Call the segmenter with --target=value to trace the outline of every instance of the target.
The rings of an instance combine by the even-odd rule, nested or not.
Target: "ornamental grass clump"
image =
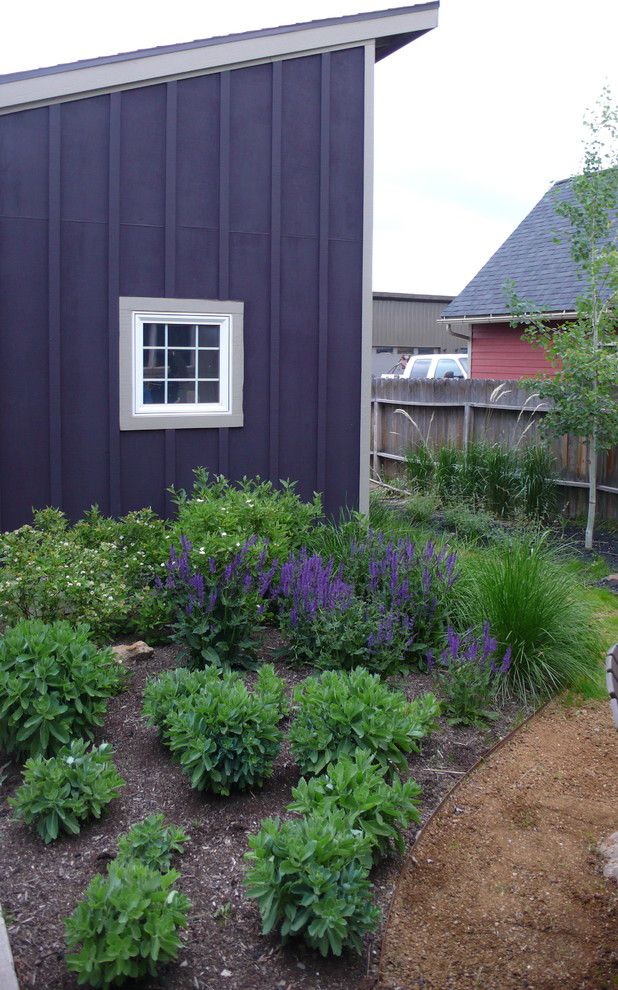
[[[522,701],[535,703],[566,687],[594,694],[600,679],[602,651],[592,606],[583,594],[579,581],[566,568],[545,540],[519,535],[506,546],[489,550],[468,559],[459,603],[460,625],[481,629],[484,622],[488,623],[502,653],[511,648],[510,668],[500,680],[501,694],[512,693]]]
[[[23,773],[23,782],[9,802],[15,813],[15,817],[30,825],[34,824],[38,833],[46,844],[56,839],[60,833],[78,834],[83,823],[92,817],[99,818],[103,809],[116,797],[124,782],[117,772],[113,759],[113,748],[106,743],[90,748],[85,740],[73,740],[69,746],[64,748],[55,756],[47,759],[39,755],[27,759]]]
[[[491,636],[487,621],[479,637],[472,628],[461,634],[456,633],[452,628],[448,627],[445,648],[435,656],[431,655],[428,660],[428,666],[436,681],[441,697],[443,711],[450,725],[472,725],[480,727],[487,721],[499,718],[499,714],[495,709],[496,697],[501,680],[508,674],[511,660],[511,648],[507,647],[503,656],[499,655],[497,639]]]
[[[91,640],[89,627],[83,623],[73,627],[67,621],[58,621],[48,625],[39,620],[25,620],[6,630],[0,642],[0,746],[6,753],[15,753],[20,756],[54,755],[74,737],[93,738],[93,729],[102,724],[109,698],[121,689],[124,679],[123,669],[114,661],[111,650],[98,648]]]
[[[407,769],[407,754],[420,748],[420,743],[436,728],[440,707],[435,697],[429,692],[409,703],[401,692],[389,689],[378,677],[361,667],[348,672],[327,671],[318,676],[308,678],[296,688],[294,695],[294,717],[289,734],[292,750],[303,774],[318,774],[343,755],[353,755],[357,748],[368,750],[379,764],[389,769],[394,768]]]
[[[256,653],[255,628],[262,622],[271,583],[277,568],[277,561],[267,564],[264,546],[254,562],[252,552],[258,540],[255,535],[245,541],[220,571],[213,557],[203,556],[202,569],[196,570],[192,562],[192,543],[184,536],[180,536],[181,552],[171,545],[165,579],[157,579],[158,592],[171,603],[176,616],[172,626],[172,640],[183,647],[185,660],[193,666],[232,664],[250,666]]]
[[[147,685],[144,698],[144,715],[149,723],[159,730],[162,740],[172,753],[189,779],[193,788],[228,796],[232,789],[241,790],[259,786],[272,774],[273,763],[279,752],[282,736],[278,724],[284,712],[284,693],[272,666],[266,665],[259,672],[253,692],[249,692],[239,673],[214,667],[194,672],[167,674]]]
[[[264,820],[258,833],[249,837],[250,850],[245,856],[250,865],[245,881],[248,897],[257,901],[262,919],[262,933],[266,935],[278,927],[283,943],[292,937],[302,938],[308,946],[326,956],[331,953],[338,957],[346,947],[362,953],[364,935],[376,928],[379,912],[372,902],[368,873],[372,859],[370,838],[352,827],[344,811],[334,810],[327,813],[314,813],[303,818],[282,822],[277,818]]]
[[[66,956],[68,969],[76,973],[79,983],[104,988],[155,975],[159,965],[175,959],[181,946],[178,929],[186,927],[190,900],[174,886],[181,874],[169,868],[171,854],[180,850],[187,837],[182,830],[174,826],[164,827],[162,815],[156,814],[135,825],[119,842],[119,855],[110,864],[106,875],[97,874],[90,883],[83,899],[65,922],[67,947],[71,950]]]
[[[287,810],[306,815],[327,815],[338,809],[346,814],[349,825],[370,839],[373,855],[386,855],[393,849],[402,854],[405,848],[402,832],[411,822],[420,823],[419,803],[421,787],[413,780],[402,781],[396,774],[390,784],[386,779],[386,768],[375,760],[373,753],[358,748],[352,756],[343,755],[335,762],[328,765],[324,773],[308,780],[303,777],[292,791],[293,800]]]

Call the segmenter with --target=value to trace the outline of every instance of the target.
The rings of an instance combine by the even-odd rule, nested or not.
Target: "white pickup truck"
[[[380,378],[387,379],[399,378],[410,379],[434,379],[438,378],[459,379],[469,379],[469,360],[467,354],[453,354],[414,355],[409,358],[403,370],[395,369],[391,372],[382,374]]]

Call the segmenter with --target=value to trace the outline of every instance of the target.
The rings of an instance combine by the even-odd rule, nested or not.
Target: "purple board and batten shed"
[[[358,505],[364,482],[371,344],[371,105],[373,62],[435,26],[438,4],[257,32],[0,77],[0,526],[8,530],[29,520],[31,507],[60,506],[74,519],[93,502],[114,516],[147,505],[166,513],[166,486],[187,486],[197,464],[238,479],[244,475],[296,479],[303,497],[323,490],[328,510]],[[123,296],[242,300],[244,304],[244,424],[241,428],[120,431],[119,422],[118,308]]]

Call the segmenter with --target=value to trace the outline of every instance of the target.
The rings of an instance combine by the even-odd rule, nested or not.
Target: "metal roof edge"
[[[447,317],[443,316],[439,317],[436,322],[445,324],[480,323],[509,323],[513,322],[515,318],[513,314],[495,314],[480,315],[471,315]],[[577,317],[577,311],[559,311],[521,314],[521,319],[518,320],[519,323],[524,323],[532,319],[553,320],[573,319]]]
[[[374,299],[388,299],[399,300],[447,302],[453,301],[455,297],[451,295],[423,294],[414,294],[391,292],[373,291],[373,295]]]
[[[109,56],[0,76],[0,114],[129,88],[255,63],[299,56],[318,50],[329,50],[383,40],[382,57],[399,48],[398,39],[405,38],[404,45],[437,26],[439,0],[423,4],[313,21]]]

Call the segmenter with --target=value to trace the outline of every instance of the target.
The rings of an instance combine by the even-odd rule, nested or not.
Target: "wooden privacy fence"
[[[540,440],[539,425],[548,407],[540,403],[538,395],[520,387],[518,381],[462,380],[411,380],[374,378],[372,388],[371,465],[373,478],[391,478],[401,473],[406,451],[425,443],[434,449],[449,443],[464,449],[471,440],[494,442],[511,447],[536,443]],[[572,517],[585,514],[588,496],[586,444],[576,437],[565,436],[550,442],[557,461],[557,482],[565,491],[565,513]],[[599,518],[618,519],[618,448],[614,448],[598,459],[597,509]]]

